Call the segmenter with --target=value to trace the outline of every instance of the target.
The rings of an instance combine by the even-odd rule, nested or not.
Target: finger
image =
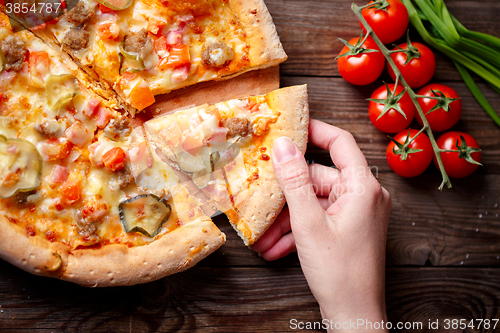
[[[291,253],[296,251],[296,247],[294,238],[293,233],[288,233],[279,239],[277,243],[267,251],[261,253],[261,255],[265,260],[269,261],[273,261],[284,257]]]
[[[324,212],[319,203],[313,188],[309,174],[309,170],[303,155],[299,148],[288,137],[281,137],[276,140],[273,147],[272,155],[272,159],[275,175],[284,194],[287,201],[290,214],[293,218],[292,223],[300,223],[304,225],[308,223],[311,219],[315,221],[321,220],[320,214]]]
[[[328,150],[334,163],[348,179],[355,179],[369,171],[366,159],[357,144],[352,134],[339,128],[311,118],[309,128],[309,138],[312,143],[321,148]]]
[[[310,164],[309,167],[309,171],[314,190],[317,196],[329,196],[332,191],[338,184],[338,179],[341,173],[337,169],[318,164]]]
[[[318,200],[320,204],[324,210],[327,210],[332,203],[328,197],[318,197]]]
[[[275,221],[264,234],[260,237],[258,241],[251,246],[252,250],[259,253],[264,252],[268,250],[276,244],[282,236],[286,234],[291,230],[290,223],[290,218],[289,211],[286,206]]]

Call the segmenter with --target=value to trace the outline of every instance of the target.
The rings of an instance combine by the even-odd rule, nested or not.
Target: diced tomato
[[[120,29],[116,23],[112,22],[104,22],[104,23],[97,25],[96,30],[97,28],[97,32],[101,39],[115,40],[119,37],[120,33]]]
[[[115,147],[106,152],[103,156],[103,162],[106,168],[114,172],[114,171],[119,170],[125,167],[126,155],[122,148],[118,147]]]
[[[127,100],[131,105],[139,110],[142,110],[155,102],[154,96],[145,80],[137,74],[133,73],[125,72],[122,76],[119,85],[123,91],[128,90],[130,91]]]
[[[48,53],[44,51],[37,52],[29,52],[29,64],[30,80],[30,84],[36,87],[44,87],[44,75],[48,72],[50,63]]]
[[[81,194],[82,188],[81,181],[78,179],[68,179],[62,186],[60,192],[62,196],[62,203],[69,206],[76,202],[81,198]]]
[[[190,154],[194,156],[198,153],[202,146],[202,138],[199,136],[192,135],[188,135],[185,139],[182,144],[182,148]]]
[[[53,138],[42,143],[42,154],[45,160],[51,161],[60,160],[66,158],[70,154],[71,150],[71,145],[66,138]]]
[[[98,111],[97,118],[97,124],[96,122],[97,127],[101,128],[105,128],[108,123],[113,117],[114,116],[112,112],[108,109],[104,107],[100,107]]]
[[[99,9],[100,9],[102,13],[115,13],[118,12],[110,8],[103,5],[104,4],[99,4]]]
[[[184,81],[188,78],[190,70],[190,63],[183,65],[175,68],[173,72],[172,73],[171,78],[173,83],[179,83]]]
[[[148,85],[143,82],[143,84],[137,85],[130,93],[129,97],[129,101],[131,105],[138,109],[139,111],[154,103],[155,99]]]
[[[175,68],[190,63],[190,56],[189,47],[186,45],[176,45],[169,48],[169,53],[167,57],[163,58],[160,62],[157,67],[161,70],[165,70],[171,68]]]
[[[53,183],[63,183],[67,180],[69,175],[69,171],[68,167],[63,166],[59,165],[57,165],[52,169],[51,179]]]

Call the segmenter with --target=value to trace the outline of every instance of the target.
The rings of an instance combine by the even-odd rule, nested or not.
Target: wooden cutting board
[[[204,104],[214,104],[222,101],[249,96],[265,94],[271,91],[278,89],[280,84],[279,69],[279,65],[266,69],[251,71],[233,78],[227,80],[203,82],[196,85],[177,90],[167,94],[155,96],[156,102],[137,115],[132,122],[133,127],[141,126],[144,122],[160,115],[167,114],[179,109],[197,106]]]

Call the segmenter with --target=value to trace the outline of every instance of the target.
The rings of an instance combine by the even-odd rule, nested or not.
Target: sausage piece
[[[240,118],[223,118],[221,121],[223,126],[228,129],[228,137],[233,137],[238,135],[243,137],[251,133],[252,133],[251,123],[248,119]]]
[[[72,27],[66,34],[62,43],[71,49],[77,51],[87,47],[89,40],[90,36],[88,31],[87,31],[82,27]]]
[[[83,23],[89,19],[94,15],[94,12],[90,10],[90,9],[86,7],[83,1],[79,1],[77,5],[70,10],[67,14],[68,20],[71,22],[78,24],[78,25]]]
[[[105,128],[104,131],[105,135],[109,138],[116,141],[122,138],[128,136],[131,132],[130,122],[128,118],[119,116],[121,117],[119,117],[111,120]]]
[[[147,43],[149,39],[148,33],[146,29],[142,28],[139,32],[133,32],[126,36],[125,35],[124,44],[124,50],[127,52],[132,52],[137,53],[141,52],[141,51]]]
[[[233,49],[224,43],[218,42],[214,43],[207,45],[209,46],[205,45],[202,51],[202,60],[205,65],[209,67],[213,67],[217,68],[223,66],[234,59],[234,53]]]
[[[19,71],[23,66],[24,60],[25,62],[27,48],[23,40],[19,36],[15,35],[8,35],[1,43],[1,50],[4,56],[5,62],[5,69],[10,70]]]

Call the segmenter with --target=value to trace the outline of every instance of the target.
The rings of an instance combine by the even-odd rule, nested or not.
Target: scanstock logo
[[[59,17],[76,6],[79,0],[0,0],[0,4],[3,8],[2,9],[8,16],[14,32],[17,32],[26,29],[31,29],[42,25]]]

